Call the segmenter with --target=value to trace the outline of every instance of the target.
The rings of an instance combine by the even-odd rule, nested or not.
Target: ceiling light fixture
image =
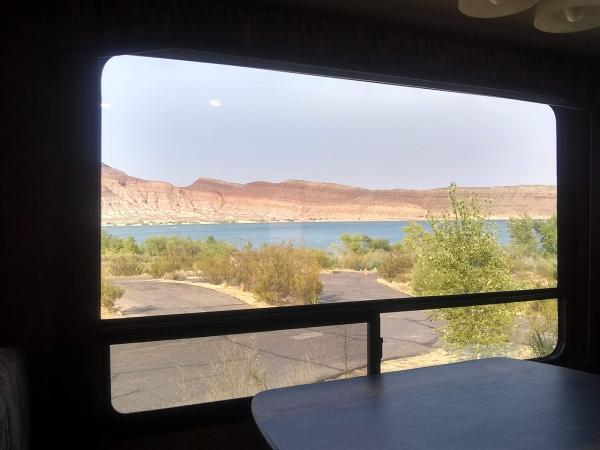
[[[538,5],[535,12],[534,25],[539,30],[552,33],[569,33],[589,30],[600,26],[600,0],[543,0]]]
[[[541,31],[552,33],[568,33],[589,30],[600,26],[600,0],[458,0],[458,9],[467,16],[477,18],[493,18],[502,17],[518,13],[537,5],[535,12],[534,26]]]
[[[468,16],[476,18],[496,18],[511,15],[525,10],[535,5],[540,0],[459,0],[458,7],[461,12]]]

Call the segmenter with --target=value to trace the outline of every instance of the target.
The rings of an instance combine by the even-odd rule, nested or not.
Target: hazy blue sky
[[[550,108],[545,105],[486,97],[212,64],[128,56],[114,57],[106,64],[102,77],[102,161],[133,176],[187,186],[200,176],[242,183],[258,180],[277,181],[296,179],[332,182],[371,188],[420,188],[443,187],[454,181],[460,186],[481,186],[556,183],[555,117]]]

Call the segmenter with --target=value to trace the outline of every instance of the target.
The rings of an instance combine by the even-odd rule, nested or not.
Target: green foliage
[[[448,193],[451,213],[445,213],[439,220],[430,216],[429,221],[432,231],[428,236],[424,236],[421,231],[415,228],[414,234],[419,237],[414,246],[414,251],[417,256],[412,275],[412,287],[417,296],[444,295],[509,290],[511,283],[508,259],[496,238],[495,231],[486,226],[485,217],[482,213],[481,203],[474,199],[463,200],[458,198],[455,184],[452,184]],[[473,346],[479,358],[485,346],[509,342],[513,320],[518,311],[518,306],[504,304],[441,309],[429,312],[432,319],[445,321],[443,340],[450,347]]]
[[[381,250],[388,251],[390,248],[389,240],[385,239],[375,239],[363,234],[342,234],[340,238],[345,248],[345,252],[362,255],[372,251]]]
[[[259,299],[271,304],[291,303],[300,304],[318,303],[319,295],[322,291],[322,285],[319,279],[320,266],[310,251],[302,248],[296,248],[286,245],[280,244],[278,245],[266,245],[258,249],[251,291],[258,295]]]
[[[141,252],[133,237],[121,238],[112,235],[103,230],[101,232],[101,255],[118,254],[136,254]]]
[[[514,319],[519,310],[519,306],[512,304],[501,304],[439,309],[431,312],[430,318],[434,320],[445,320],[443,340],[450,348],[474,347],[477,359],[485,354],[486,347],[510,342],[512,334],[512,328]]]
[[[217,284],[226,283],[239,286],[256,294],[259,299],[271,304],[304,304],[317,303],[319,295],[322,291],[322,285],[319,279],[319,274],[324,265],[330,265],[330,259],[326,253],[320,250],[294,247],[290,244],[269,244],[256,249],[249,245],[241,250],[226,248],[209,256],[205,256],[197,261],[196,266],[204,280]]]
[[[558,305],[556,300],[542,300],[540,301],[528,302],[527,307],[526,315],[529,321],[530,331],[527,337],[527,343],[531,349],[534,357],[544,357],[550,355],[556,347],[558,339],[558,312],[557,307]]]
[[[235,252],[233,248],[225,248],[219,252],[215,252],[208,254],[197,260],[194,267],[199,270],[204,280],[210,283],[217,284],[221,284],[226,282],[231,283],[234,277],[233,266],[233,260]]]
[[[516,249],[525,254],[535,254],[538,250],[538,239],[534,230],[534,220],[527,216],[523,216],[519,218],[510,218],[508,224],[509,231],[511,242],[511,246]]]
[[[114,310],[115,305],[115,301],[123,295],[125,291],[125,289],[112,283],[108,279],[102,278],[101,281],[101,305],[109,310]]]
[[[378,250],[371,251],[363,254],[351,253],[346,253],[340,257],[338,263],[342,268],[359,271],[377,269],[382,263],[388,252],[379,248]]]
[[[343,245],[343,250],[341,255],[338,260],[338,265],[342,268],[354,270],[373,270],[379,267],[391,247],[388,239],[377,239],[361,234],[344,234],[339,237]]]
[[[509,258],[514,289],[530,289],[556,287],[557,273],[557,262],[555,256],[549,256],[539,253],[531,253],[511,246],[507,254]]]
[[[392,251],[388,252],[382,261],[378,269],[379,274],[385,279],[389,281],[399,281],[404,282],[408,281],[415,261],[415,256],[407,251],[401,246],[397,246]]]
[[[116,253],[118,254],[108,255],[103,257],[102,262],[107,271],[114,276],[131,276],[140,275],[144,272],[146,259],[143,255],[132,253]]]
[[[404,237],[401,244],[403,250],[415,258],[419,256],[423,252],[431,238],[431,236],[422,225],[415,222],[413,222],[403,228],[404,233]]]
[[[456,188],[453,184],[449,189],[449,198],[452,214],[445,213],[441,219],[429,218],[432,233],[421,241],[423,246],[414,250],[418,256],[413,271],[413,291],[420,296],[457,294],[508,290],[510,286],[510,276],[508,260],[496,238],[495,232],[487,226],[479,203],[472,199],[467,201],[457,198]]]
[[[534,221],[533,227],[539,237],[542,253],[549,256],[557,256],[557,216],[553,215],[550,219],[542,220],[542,219]]]
[[[192,270],[200,265],[205,269],[207,268],[206,263],[202,266],[202,261],[211,261],[222,253],[228,252],[232,250],[232,246],[226,243],[217,241],[214,238],[210,237],[205,240],[194,240],[189,238],[173,237],[150,237],[144,242],[143,247],[144,253],[150,257],[150,262],[147,267],[147,271],[154,277],[163,277],[167,276],[171,279],[179,273]]]
[[[556,217],[545,220],[534,220],[525,216],[520,218],[510,218],[509,223],[509,230],[511,237],[511,243],[507,250],[510,262],[512,278],[516,289],[528,289],[552,287],[556,286]]]

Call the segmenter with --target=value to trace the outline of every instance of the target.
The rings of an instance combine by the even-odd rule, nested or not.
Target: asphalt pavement
[[[366,324],[354,324],[190,339],[118,345],[111,347],[111,381],[113,406],[120,412],[140,411],[249,395],[263,389],[364,374],[367,354],[366,338],[367,330]],[[247,304],[226,294],[197,286],[138,278],[122,278],[114,281],[127,290],[117,304],[126,317],[249,308]],[[385,314],[381,316],[381,328],[384,339],[384,358],[398,358],[429,352],[438,340],[432,324],[421,311]],[[320,300],[324,303],[401,297],[407,296],[376,281],[376,275],[357,272],[338,272],[320,275],[324,288]]]

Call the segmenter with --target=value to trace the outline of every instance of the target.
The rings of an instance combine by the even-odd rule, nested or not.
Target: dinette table
[[[593,449],[600,448],[600,376],[544,363],[503,358],[490,358],[450,364],[270,390],[257,394],[252,402],[252,413],[261,432],[273,449],[285,450],[380,449]]]

